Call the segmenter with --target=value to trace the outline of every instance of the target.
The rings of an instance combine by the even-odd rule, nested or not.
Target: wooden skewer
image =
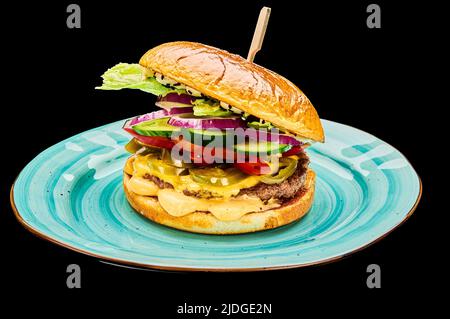
[[[247,59],[248,61],[253,62],[254,59],[257,52],[261,49],[263,41],[267,27],[269,18],[270,16],[271,8],[267,7],[263,7],[260,12],[259,16],[255,30],[250,48]]]

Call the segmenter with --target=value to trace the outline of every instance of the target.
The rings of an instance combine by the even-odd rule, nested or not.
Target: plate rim
[[[99,259],[130,266],[167,271],[196,272],[254,272],[280,270],[300,268],[311,266],[322,265],[332,263],[343,259],[351,255],[361,251],[370,246],[380,241],[389,235],[389,234],[402,225],[412,216],[418,205],[422,196],[422,192],[423,188],[421,179],[413,167],[413,170],[418,178],[419,184],[419,192],[414,204],[402,220],[397,224],[378,237],[367,243],[348,252],[325,259],[314,262],[294,264],[281,266],[230,268],[222,268],[216,267],[210,268],[192,267],[166,266],[143,263],[135,262],[127,260],[94,253],[74,246],[54,238],[35,228],[24,220],[17,208],[14,201],[14,190],[15,182],[12,184],[10,192],[10,203],[14,214],[19,223],[27,230],[36,236],[57,245],[85,255]]]

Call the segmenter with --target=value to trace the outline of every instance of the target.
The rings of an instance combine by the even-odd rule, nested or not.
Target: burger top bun
[[[145,53],[140,60],[140,65],[190,87],[204,94],[271,123],[284,130],[310,140],[324,142],[324,132],[318,114],[309,100],[300,89],[287,79],[265,68],[250,62],[239,56],[217,48],[194,42],[179,41],[166,43],[158,46]]]

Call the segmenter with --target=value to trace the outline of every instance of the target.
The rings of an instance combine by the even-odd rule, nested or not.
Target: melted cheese
[[[130,180],[128,182],[128,188],[133,192],[139,195],[148,196],[157,196],[159,190],[160,190],[158,186],[153,182],[149,180],[147,180],[141,177],[133,176],[132,176]]]
[[[206,211],[211,213],[218,219],[222,221],[231,221],[239,219],[247,213],[258,212],[281,206],[275,202],[264,204],[258,197],[241,196],[229,199],[201,199],[185,195],[172,189],[161,189],[158,193],[158,200],[161,206],[171,215],[177,217],[183,216],[198,211]]]
[[[237,197],[231,197],[238,194],[241,188],[246,188],[256,185],[259,181],[259,176],[251,176],[238,183],[226,187],[195,183],[189,175],[185,176],[167,175],[157,169],[153,169],[149,164],[146,155],[129,158],[123,171],[132,176],[128,182],[128,188],[133,192],[139,195],[148,196],[157,196],[160,204],[166,212],[173,216],[178,217],[187,215],[196,211],[210,212],[218,219],[222,221],[231,221],[240,219],[243,216],[252,212],[260,212],[281,206],[278,202],[272,200],[265,204],[257,197],[252,197],[245,195]],[[223,197],[223,198],[202,199],[182,194],[185,189],[192,191],[200,191],[205,190]],[[161,189],[153,182],[142,177],[146,174],[153,175],[174,186],[174,189]]]
[[[158,170],[157,164],[154,169],[148,162],[148,156],[137,156],[133,163],[133,176],[143,177],[146,174],[152,175],[172,185],[177,191],[182,192],[186,190],[193,192],[199,192],[203,191],[210,192],[213,196],[220,197],[229,198],[238,194],[240,189],[252,187],[260,182],[260,176],[249,176],[237,183],[227,186],[217,186],[206,184],[200,184],[194,181],[189,175],[181,176],[165,174],[163,171]]]
[[[127,161],[124,168],[124,172],[128,174],[129,175],[133,175],[134,171],[133,162],[134,164],[134,156],[132,157],[130,157]]]

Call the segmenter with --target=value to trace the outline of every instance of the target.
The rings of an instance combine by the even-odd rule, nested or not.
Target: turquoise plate
[[[366,246],[387,234],[410,216],[418,203],[421,193],[420,179],[406,158],[396,149],[372,135],[348,126],[329,121],[323,120],[327,141],[323,144],[318,143],[308,149],[313,168],[317,174],[316,196],[311,210],[302,220],[280,228],[249,234],[223,236],[195,234],[168,228],[145,219],[133,211],[126,200],[122,186],[122,169],[128,156],[123,147],[130,137],[121,128],[123,120],[82,133],[61,142],[47,149],[31,161],[18,176],[11,193],[11,202],[17,217],[26,228],[44,238],[71,249],[105,260],[137,266],[174,270],[245,271],[298,267],[332,261],[356,251]]]

